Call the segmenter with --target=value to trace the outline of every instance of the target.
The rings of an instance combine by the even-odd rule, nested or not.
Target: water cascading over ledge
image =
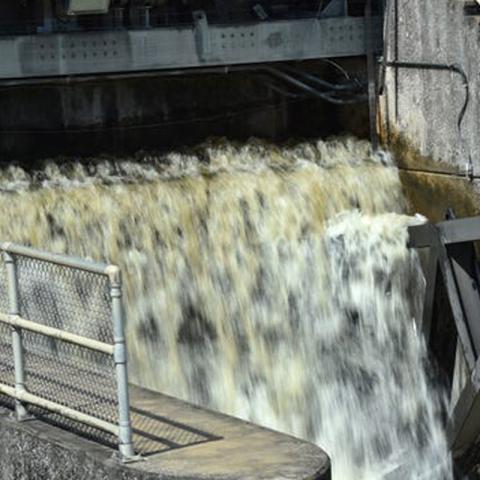
[[[405,206],[397,171],[388,153],[372,153],[369,143],[345,138],[280,148],[254,140],[244,146],[215,141],[188,152],[139,159],[49,162],[36,172],[8,166],[0,174],[0,238],[50,250],[119,263],[126,273],[128,332],[132,378],[137,383],[313,441],[325,448],[333,459],[333,479],[377,480],[393,472],[391,478],[440,480],[452,478],[449,456],[439,416],[443,399],[427,380],[425,347],[414,325],[419,313],[423,279],[416,254],[407,249],[407,226],[415,220],[402,215]]]

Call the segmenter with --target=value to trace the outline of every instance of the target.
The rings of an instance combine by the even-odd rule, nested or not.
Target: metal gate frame
[[[468,448],[478,441],[480,433],[480,354],[480,268],[475,248],[474,242],[480,241],[480,217],[447,220],[436,225],[429,223],[409,228],[409,246],[413,248],[429,248],[430,252],[426,274],[426,291],[422,322],[424,334],[428,340],[432,327],[435,290],[438,279],[443,278],[453,318],[468,369],[471,374],[458,399],[450,415],[447,425],[447,438],[454,456],[463,454]]]

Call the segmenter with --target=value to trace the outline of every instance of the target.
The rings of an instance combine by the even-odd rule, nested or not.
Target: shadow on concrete
[[[134,434],[134,442],[136,450],[144,457],[172,450],[178,449],[222,439],[223,438],[190,426],[153,413],[139,408],[133,407],[131,411]]]

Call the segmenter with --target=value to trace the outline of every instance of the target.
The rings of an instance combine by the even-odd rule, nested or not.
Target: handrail
[[[13,387],[0,383],[0,393],[2,393],[23,402],[28,403],[61,415],[75,421],[80,422],[95,428],[100,429],[117,437],[118,437],[120,428],[116,425],[89,415],[57,403],[45,399],[36,395],[23,391],[19,392]]]
[[[11,386],[0,383],[0,392],[15,399],[15,410],[18,421],[28,418],[28,413],[24,404],[32,404],[74,420],[110,433],[117,437],[120,454],[124,461],[131,461],[137,458],[133,449],[132,432],[128,386],[127,357],[122,296],[122,278],[120,269],[116,266],[54,254],[7,242],[0,242],[0,252],[3,252],[3,261],[6,269],[6,273],[9,307],[8,312],[0,312],[0,322],[12,326],[12,348],[15,385]],[[116,405],[118,417],[118,424],[113,424],[96,417],[46,399],[28,392],[28,380],[25,375],[25,356],[22,333],[25,330],[105,354],[113,356],[114,370],[116,381]],[[24,267],[22,263],[17,264],[17,257],[23,257],[79,271],[87,272],[106,277],[108,282],[110,326],[114,345],[53,327],[21,317],[22,291],[17,270]],[[87,309],[84,313],[88,315]]]
[[[57,265],[78,269],[89,272],[108,276],[112,274],[112,272],[118,272],[119,270],[117,266],[86,260],[59,254],[55,254],[24,246],[15,244],[10,242],[4,242],[0,244],[0,251],[45,261]]]
[[[0,312],[0,322],[36,333],[77,345],[91,350],[96,351],[110,355],[114,355],[114,345],[109,344],[52,327],[37,323],[23,318],[17,315],[8,315]]]

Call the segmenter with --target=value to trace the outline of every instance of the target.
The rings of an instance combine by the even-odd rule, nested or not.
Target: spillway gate
[[[73,421],[85,428],[103,432],[111,443],[117,443],[121,457],[124,461],[135,459],[133,447],[128,386],[127,357],[124,327],[121,272],[118,267],[74,259],[4,242],[0,247],[4,257],[0,267],[0,275],[3,280],[0,284],[0,393],[13,400],[17,419],[22,421],[32,414],[45,412],[56,415],[58,423]]]

